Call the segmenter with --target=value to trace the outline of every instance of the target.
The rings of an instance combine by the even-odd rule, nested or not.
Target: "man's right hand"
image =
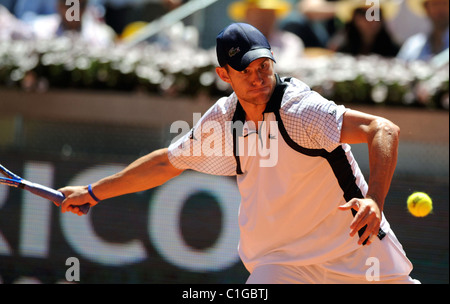
[[[77,214],[78,216],[84,215],[80,210],[79,206],[89,203],[92,207],[99,203],[95,201],[91,196],[88,191],[88,186],[69,186],[57,190],[61,192],[65,195],[66,199],[62,202],[61,207],[61,213],[70,212]]]

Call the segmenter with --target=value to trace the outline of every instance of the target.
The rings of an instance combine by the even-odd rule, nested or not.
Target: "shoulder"
[[[302,82],[295,79],[291,79],[286,90],[286,95],[283,99],[282,105],[280,109],[280,116],[288,134],[292,140],[302,147],[310,149],[325,149],[330,152],[339,144],[340,132],[342,126],[343,116],[347,109],[345,107],[325,98],[318,93],[312,90]]]
[[[234,114],[238,100],[237,96],[233,93],[227,97],[223,97],[218,100],[207,110],[203,116],[203,118],[208,120],[227,121],[231,120]]]
[[[303,92],[304,91],[309,91],[311,90],[309,86],[307,84],[300,80],[294,77],[282,77],[281,80],[285,83],[287,84],[287,90]]]
[[[327,109],[333,106],[336,106],[334,102],[327,99],[322,96],[317,92],[311,89],[308,85],[301,81],[295,78],[286,78],[285,81],[288,80],[286,89],[283,98],[281,106],[281,112],[291,115],[296,115],[313,111],[322,111],[323,109]]]

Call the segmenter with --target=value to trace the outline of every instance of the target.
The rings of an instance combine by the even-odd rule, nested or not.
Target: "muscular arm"
[[[147,190],[162,185],[170,179],[182,173],[182,171],[172,166],[168,158],[167,149],[160,149],[140,158],[129,165],[123,170],[113,175],[104,178],[92,184],[93,191],[97,198],[103,200],[122,195]],[[81,215],[77,207],[71,207],[85,204],[87,201],[92,205],[96,205],[96,203],[89,194],[86,186],[78,186],[74,187],[66,187],[59,190],[64,193],[67,198],[61,206],[62,212],[70,211]]]
[[[357,111],[349,110],[344,114],[343,124],[341,134],[341,142],[350,144],[363,143],[367,143],[368,147],[369,155],[370,176],[368,182],[368,191],[365,200],[354,199],[347,203],[346,207],[355,208],[358,212],[350,226],[352,230],[351,235],[353,236],[356,232],[367,224],[368,228],[360,239],[360,244],[364,240],[371,234],[377,234],[381,221],[381,215],[397,162],[399,137],[400,130],[398,126],[386,119]]]

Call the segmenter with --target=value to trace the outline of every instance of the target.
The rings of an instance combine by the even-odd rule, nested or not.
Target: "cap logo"
[[[234,56],[240,52],[240,48],[239,47],[235,48],[234,47],[230,49],[228,53],[229,57],[233,57]]]

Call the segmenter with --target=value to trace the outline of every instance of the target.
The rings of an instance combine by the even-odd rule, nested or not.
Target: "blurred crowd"
[[[98,89],[132,90],[137,88],[165,94],[220,94],[229,89],[215,76],[214,69],[217,64],[213,47],[203,47],[202,42],[216,26],[236,22],[247,22],[260,29],[269,39],[277,62],[277,72],[300,78],[330,99],[357,102],[429,105],[449,109],[448,93],[449,37],[449,0],[220,0],[215,2],[216,10],[212,17],[210,8],[201,18],[177,18],[196,5],[198,0],[0,0],[0,86],[18,86],[27,91],[45,91],[50,87],[80,87]],[[164,22],[156,22],[160,16],[175,16],[170,24],[148,36],[141,34],[150,32]]]
[[[250,23],[257,27],[268,37],[281,64],[287,64],[297,57],[340,52],[355,55],[377,54],[384,57],[397,57],[407,61],[420,59],[427,61],[438,54],[448,54],[449,40],[449,0],[299,0],[236,0],[228,5],[228,19]],[[185,4],[188,0],[79,0],[75,1],[57,0],[0,0],[0,41],[23,39],[48,39],[64,35],[79,38],[95,46],[108,47],[129,40],[152,20]],[[193,27],[180,22],[171,33],[169,29],[155,37],[149,38],[148,42],[162,43],[169,45],[180,40],[192,46],[199,46],[199,35]],[[152,4],[151,9],[144,9]],[[129,18],[133,13],[135,18]]]
[[[80,39],[94,46],[108,47],[121,42],[126,35],[135,34],[139,29],[148,24],[148,22],[142,22],[140,18],[147,20],[154,19],[187,2],[186,0],[160,0],[158,5],[148,6],[156,1],[143,0],[21,0],[0,0],[0,41],[10,40],[29,39],[45,40],[63,36],[68,36],[73,39]]]

